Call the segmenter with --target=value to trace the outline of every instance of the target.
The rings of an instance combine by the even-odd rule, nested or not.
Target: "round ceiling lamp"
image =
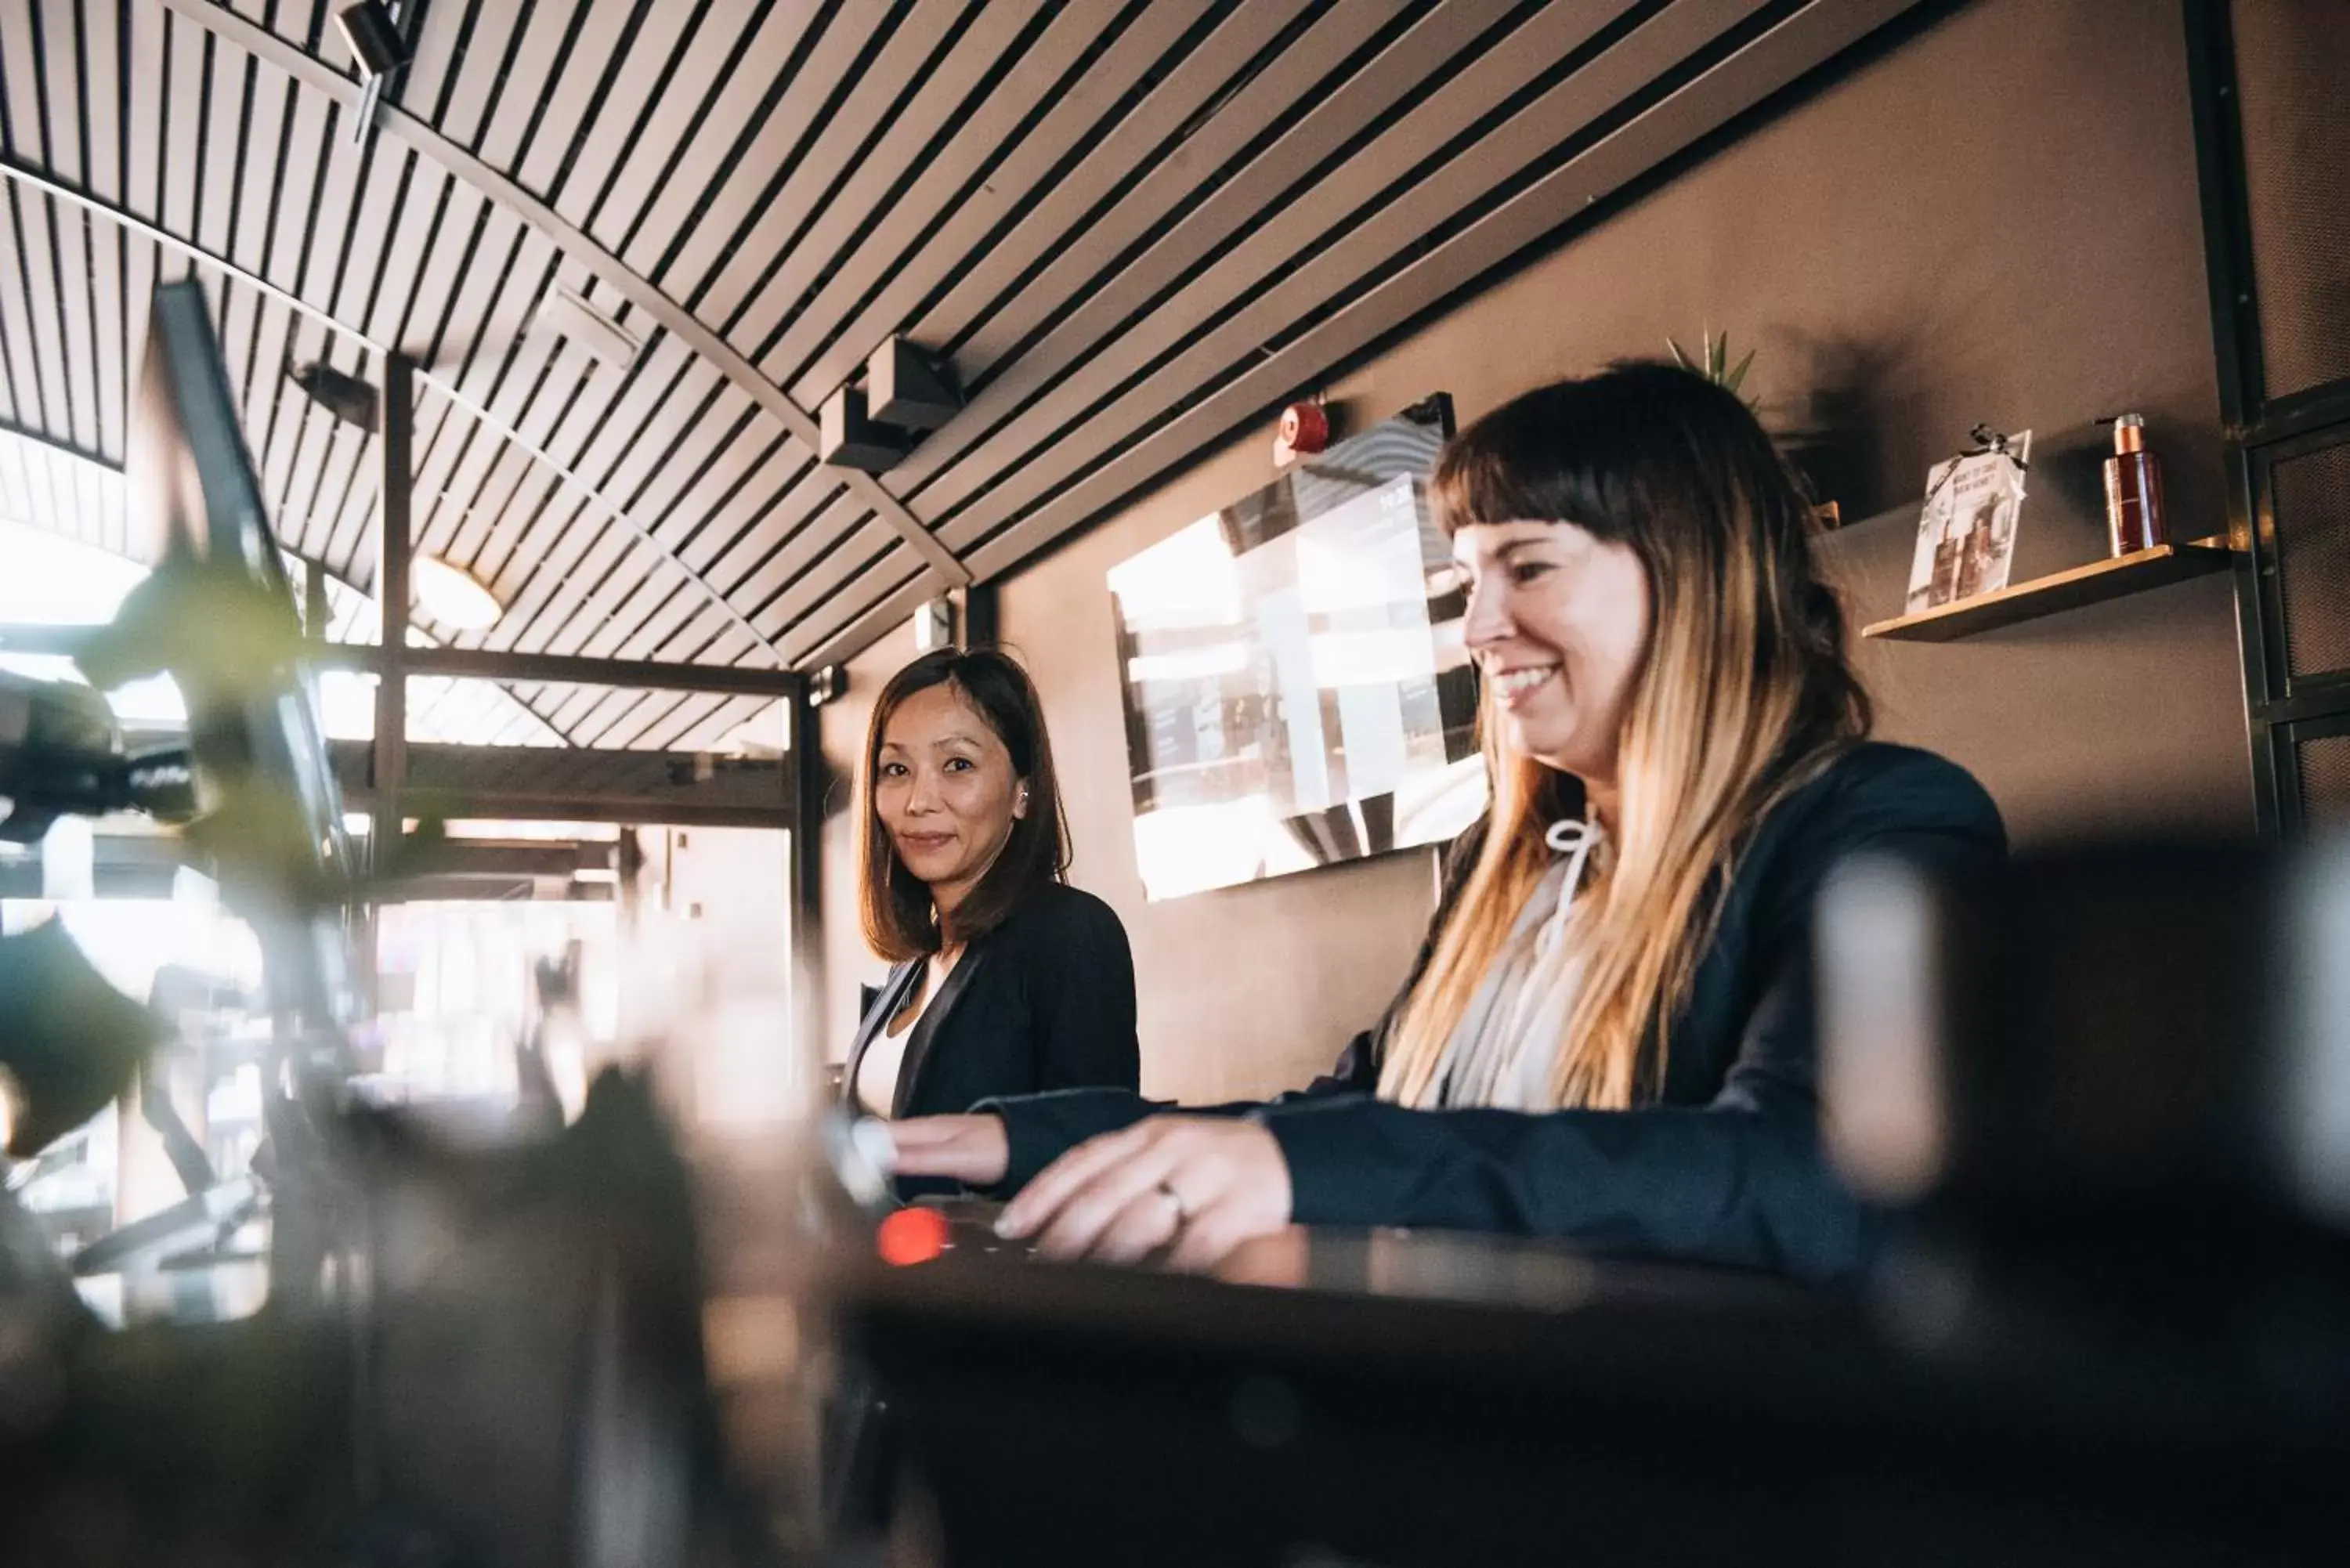
[[[411,559],[411,585],[415,599],[435,621],[457,630],[484,631],[495,624],[504,613],[502,605],[489,588],[466,571],[432,556],[419,554]]]

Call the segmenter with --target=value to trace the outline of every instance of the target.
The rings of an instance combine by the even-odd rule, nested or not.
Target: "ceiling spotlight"
[[[412,597],[437,622],[455,629],[472,631],[484,630],[496,624],[503,613],[503,607],[490,589],[467,571],[431,555],[418,554],[411,559]]]
[[[383,0],[361,0],[338,10],[335,18],[351,52],[368,80],[381,78],[410,62],[410,48]]]
[[[319,405],[338,419],[372,434],[378,428],[378,393],[372,384],[356,376],[344,372],[323,361],[315,361],[292,368],[288,372],[289,379]]]

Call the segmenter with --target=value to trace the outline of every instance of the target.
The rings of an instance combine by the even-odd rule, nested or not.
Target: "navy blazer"
[[[1482,822],[1453,846],[1444,892],[1414,969],[1377,1028],[1355,1038],[1331,1075],[1269,1105],[1210,1107],[1259,1117],[1279,1141],[1291,1175],[1294,1218],[1305,1223],[1449,1228],[1566,1237],[1608,1252],[1744,1265],[1821,1280],[1852,1272],[1865,1258],[1863,1211],[1829,1170],[1818,1141],[1811,947],[1812,906],[1825,874],[1851,851],[1878,848],[1959,868],[1993,864],[2005,853],[2004,827],[1988,794],[1961,768],[1925,752],[1874,742],[1856,747],[1779,805],[1743,845],[1688,1000],[1673,1019],[1670,1055],[1658,1102],[1629,1110],[1411,1109],[1374,1097],[1383,1045],[1472,864]],[[1014,1190],[1075,1143],[1165,1108],[1128,1094],[1080,1092],[990,1104],[1006,1123],[1012,1156],[1003,1191]]]
[[[895,1117],[959,1112],[984,1098],[1093,1085],[1135,1091],[1139,1076],[1133,961],[1126,934],[1116,914],[1098,898],[1059,883],[1048,883],[1028,898],[997,928],[972,940],[909,1033],[891,1110]],[[862,1018],[847,1065],[841,1093],[853,1105],[861,1057],[910,998],[927,961],[918,960],[896,966]]]

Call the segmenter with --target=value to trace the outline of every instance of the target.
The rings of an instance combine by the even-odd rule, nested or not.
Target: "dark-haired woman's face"
[[[983,714],[953,685],[942,684],[918,691],[893,709],[885,725],[875,766],[874,805],[900,859],[914,877],[929,885],[940,908],[951,909],[978,883],[1007,841],[1014,823],[1026,813],[1025,785],[1016,777],[1009,751]]]
[[[1461,526],[1453,536],[1455,560],[1467,575],[1471,589],[1464,636],[1492,696],[1508,743],[1548,765],[1601,786],[1614,785],[1617,748],[1648,637],[1652,599],[1646,573],[1629,545],[1605,542],[1573,524],[1523,521]]]

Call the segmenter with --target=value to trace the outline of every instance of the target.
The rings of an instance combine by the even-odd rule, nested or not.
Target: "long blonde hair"
[[[1870,706],[1847,661],[1842,610],[1815,569],[1811,504],[1752,415],[1732,394],[1672,365],[1638,362],[1527,393],[1477,421],[1446,448],[1431,485],[1445,528],[1529,519],[1570,523],[1635,550],[1653,594],[1653,626],[1620,739],[1610,863],[1576,902],[1566,937],[1584,971],[1556,1058],[1554,1089],[1557,1106],[1624,1109],[1661,1092],[1672,1017],[1686,1001],[1743,840],[1773,806],[1868,732]],[[1482,730],[1493,798],[1482,841],[1428,965],[1407,1000],[1382,1061],[1379,1095],[1405,1104],[1425,1104],[1442,1052],[1551,860],[1544,826],[1582,808],[1582,784],[1499,742],[1489,691]]]

